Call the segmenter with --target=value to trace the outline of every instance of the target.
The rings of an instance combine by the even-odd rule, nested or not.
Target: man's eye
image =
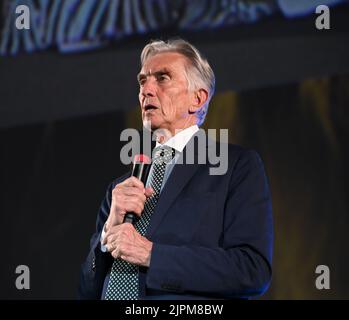
[[[168,75],[161,75],[158,77],[158,81],[162,82],[166,81],[170,79]]]
[[[145,83],[145,79],[141,79],[138,81],[140,86],[143,86]]]

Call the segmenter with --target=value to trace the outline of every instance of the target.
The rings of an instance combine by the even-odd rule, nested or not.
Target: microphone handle
[[[134,176],[143,182],[144,185],[146,182],[150,167],[150,164],[144,163],[135,163],[133,168],[132,175],[133,176]],[[129,212],[125,214],[124,218],[123,223],[130,223],[134,225],[137,219],[137,215],[135,213]]]
[[[136,220],[136,215],[133,213],[126,213],[124,217],[124,219],[123,223],[128,223],[135,224]]]

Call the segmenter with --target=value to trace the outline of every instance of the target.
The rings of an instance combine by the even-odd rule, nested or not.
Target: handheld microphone
[[[136,177],[137,178],[141,181],[142,181],[145,186],[146,182],[151,164],[151,160],[148,156],[143,154],[139,154],[134,157],[132,176]],[[127,222],[133,224],[136,222],[137,215],[133,212],[129,212],[125,214],[123,223]]]

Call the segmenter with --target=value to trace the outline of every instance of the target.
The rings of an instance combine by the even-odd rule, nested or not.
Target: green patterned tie
[[[139,298],[138,277],[139,270],[137,266],[120,259],[115,259],[113,263],[105,296],[105,300],[136,300]],[[145,235],[150,221],[151,216],[155,208],[159,198],[162,184],[167,164],[173,159],[175,153],[174,149],[164,146],[166,147],[159,147],[155,149],[151,175],[149,186],[153,187],[154,193],[145,201],[144,210],[140,218],[135,222],[135,229],[143,236]]]

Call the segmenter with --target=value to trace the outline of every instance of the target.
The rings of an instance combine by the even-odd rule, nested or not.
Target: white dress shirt
[[[167,146],[172,148],[176,150],[175,157],[167,164],[160,192],[161,192],[172,171],[174,166],[178,160],[182,152],[186,145],[192,137],[199,129],[197,125],[192,126],[187,128],[179,132],[172,137],[163,144],[161,144],[158,142],[156,143],[156,147]],[[101,251],[106,253],[107,249],[102,243],[105,235],[105,228],[103,227],[101,238],[100,243],[101,241]],[[153,166],[151,166],[146,184],[146,187],[148,187],[150,183],[150,179],[153,171]]]

